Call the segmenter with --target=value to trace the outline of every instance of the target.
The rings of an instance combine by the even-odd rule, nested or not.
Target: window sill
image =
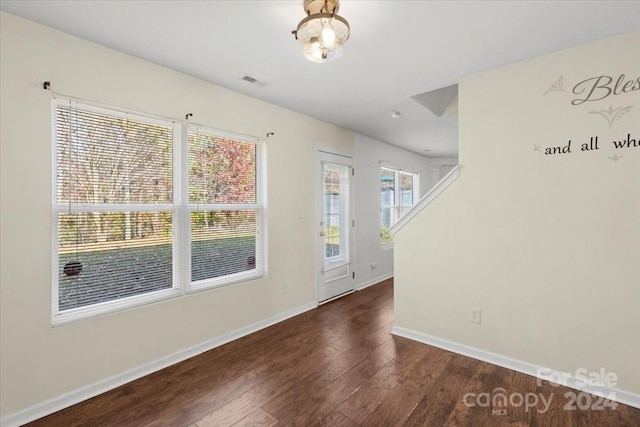
[[[190,283],[192,284],[186,290],[187,294],[191,294],[208,290],[220,288],[236,284],[259,279],[264,277],[264,271],[261,269],[258,269],[230,275],[217,279],[208,279]]]
[[[52,326],[56,327],[80,321],[98,317],[123,311],[178,297],[183,294],[178,288],[173,288],[140,295],[118,300],[105,302],[89,306],[70,309],[58,314],[54,315],[52,321]]]

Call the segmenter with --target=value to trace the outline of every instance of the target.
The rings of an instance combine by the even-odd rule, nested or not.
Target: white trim
[[[173,260],[174,287],[181,289],[182,295],[186,295],[187,289],[191,282],[191,226],[190,213],[188,208],[189,192],[189,169],[188,165],[189,153],[189,143],[188,132],[189,126],[186,124],[180,124],[174,134],[174,162],[173,203],[178,205],[174,213],[173,224],[174,235],[172,243],[173,255]],[[183,162],[187,162],[187,167],[183,167]]]
[[[196,281],[192,281],[185,289],[186,294],[191,294],[203,291],[220,288],[240,283],[247,282],[263,278],[263,272],[261,268],[256,267],[255,269],[248,270],[230,274],[214,278],[204,279]]]
[[[195,203],[191,202],[187,204],[187,206],[189,211],[192,212],[215,210],[229,211],[238,210],[256,210],[256,211],[260,209],[260,203],[248,204],[211,204]]]
[[[57,312],[52,319],[52,327],[58,327],[72,323],[124,311],[143,306],[182,296],[181,289],[172,287],[145,293],[116,299],[90,305],[73,308],[68,309],[62,312]]]
[[[416,331],[393,325],[391,334],[416,341],[499,366],[545,380],[552,378],[566,378],[566,386],[573,389],[609,398],[619,403],[631,406],[640,409],[640,395],[616,388],[593,385],[584,385],[583,380],[566,374],[537,365],[455,342],[421,333]],[[540,374],[541,370],[547,374]]]
[[[38,419],[111,390],[125,384],[210,350],[278,323],[295,316],[316,308],[317,303],[308,303],[244,327],[234,330],[223,335],[150,362],[144,365],[122,372],[110,377],[53,398],[0,418],[0,425],[4,427],[19,426]]]
[[[356,253],[354,241],[355,237],[354,215],[355,209],[355,187],[353,155],[337,152],[324,148],[318,148],[316,152],[315,173],[315,187],[314,214],[317,233],[314,241],[315,247],[314,261],[316,276],[316,299],[319,304],[334,297],[328,297],[325,301],[325,296],[323,286],[329,283],[337,282],[337,279],[348,280],[351,285],[350,289],[344,289],[345,292],[354,290],[355,279],[351,278],[353,273],[351,261],[356,259]],[[342,265],[347,267],[347,275],[333,280],[325,281],[325,273],[330,270],[325,270],[325,249],[323,241],[320,237],[323,230],[324,214],[323,165],[327,163],[349,167],[348,178],[349,182],[348,197],[348,215],[346,226],[349,241],[347,254],[345,254],[346,263]],[[341,292],[338,296],[345,293]]]
[[[268,277],[268,250],[269,246],[268,237],[268,203],[267,191],[268,187],[267,158],[267,146],[264,141],[259,141],[256,145],[256,170],[255,172],[257,181],[260,185],[256,186],[256,202],[259,207],[259,215],[257,221],[257,230],[256,245],[260,242],[262,250],[256,253],[256,265],[262,265],[262,270],[263,278]]]
[[[338,295],[334,296],[330,298],[319,302],[318,305],[319,306],[323,305],[329,302],[336,300],[353,293],[357,291],[354,289],[351,290],[347,291]]]
[[[393,225],[389,229],[390,233],[395,234],[416,216],[421,211],[436,198],[447,188],[454,182],[456,181],[460,174],[460,167],[456,166],[417,202],[408,213],[403,216]]]
[[[364,289],[373,285],[375,285],[381,282],[394,277],[394,276],[393,272],[392,272],[377,277],[357,285],[355,290],[359,291]]]

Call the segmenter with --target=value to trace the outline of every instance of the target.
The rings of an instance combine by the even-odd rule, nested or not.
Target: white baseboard
[[[564,385],[573,389],[609,398],[619,403],[631,406],[640,409],[640,395],[616,388],[592,385],[584,385],[581,379],[537,365],[455,342],[421,333],[416,331],[396,326],[393,326],[391,333],[395,335],[423,343],[509,369],[544,380],[551,380],[565,377]],[[543,371],[546,374],[538,374]]]
[[[213,339],[153,361],[141,366],[123,372],[89,385],[64,394],[0,418],[0,425],[4,427],[20,426],[96,396],[130,382],[215,348],[242,337],[266,328],[280,322],[318,307],[316,303],[310,303],[276,315],[269,318],[235,330]]]
[[[362,290],[368,287],[379,283],[390,278],[394,277],[394,276],[393,272],[382,275],[375,278],[359,284],[354,288],[358,291]]]

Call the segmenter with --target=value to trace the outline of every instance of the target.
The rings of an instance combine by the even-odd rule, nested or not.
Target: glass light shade
[[[350,34],[350,28],[348,22],[342,17],[328,13],[317,13],[307,17],[300,22],[296,31],[296,36],[303,46],[303,52],[306,58],[313,62],[323,63],[332,61],[342,56],[343,46],[348,39]]]
[[[331,26],[325,26],[322,31],[321,35],[322,41],[323,44],[328,47],[332,47],[335,43],[336,37],[335,32]]]

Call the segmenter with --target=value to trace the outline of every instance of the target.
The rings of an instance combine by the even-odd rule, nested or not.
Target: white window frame
[[[379,217],[379,230],[382,226],[382,220],[383,210],[388,209],[392,211],[394,220],[389,226],[388,229],[397,222],[404,216],[402,213],[402,208],[406,206],[402,204],[400,175],[402,174],[411,176],[413,181],[412,192],[413,204],[410,206],[414,206],[418,201],[420,192],[419,191],[420,176],[419,172],[412,172],[385,165],[380,167],[380,171],[385,170],[393,172],[394,180],[394,200],[392,205],[384,205],[383,203],[382,190],[379,191],[380,202]],[[393,248],[393,241],[389,242],[383,242],[382,237],[380,232],[379,237],[380,244],[384,248]],[[380,178],[380,174],[378,174],[378,189],[381,185]]]
[[[196,292],[217,288],[260,278],[266,275],[267,246],[265,224],[265,196],[266,180],[264,143],[262,139],[219,131],[208,127],[198,126],[199,130],[215,135],[244,142],[254,143],[256,147],[256,204],[223,204],[199,205],[200,209],[215,210],[230,210],[251,209],[256,211],[256,268],[248,271],[195,282],[191,283],[191,272],[190,253],[191,243],[190,215],[195,205],[188,204],[188,129],[195,126],[189,123],[92,103],[56,97],[52,102],[52,271],[52,306],[51,317],[53,326],[58,326],[89,318],[122,311],[172,298],[180,297]],[[164,126],[171,125],[173,132],[173,204],[95,204],[87,205],[79,204],[57,203],[57,150],[56,107],[70,105],[75,108],[117,117],[124,117]],[[58,237],[58,214],[63,213],[86,212],[122,212],[125,211],[135,212],[144,211],[167,211],[172,213],[173,236],[172,241],[172,287],[142,294],[60,311],[58,279],[59,272]]]
[[[246,137],[240,138],[235,135],[200,126],[183,125],[181,133],[184,139],[181,147],[184,158],[188,159],[188,134],[190,129],[196,129],[200,132],[212,136],[238,140],[255,144],[256,148],[256,204],[199,204],[189,203],[188,186],[188,169],[181,186],[182,190],[180,199],[181,211],[187,213],[182,215],[184,223],[182,227],[189,230],[186,237],[189,242],[185,247],[190,249],[190,214],[199,210],[207,211],[224,210],[254,210],[256,214],[256,268],[215,278],[191,281],[191,250],[182,251],[184,257],[182,261],[187,267],[185,272],[184,283],[189,283],[185,292],[189,293],[227,286],[263,277],[265,273],[265,257],[266,247],[264,227],[264,189],[265,175],[263,171],[263,157],[264,147],[257,139],[249,141]]]

